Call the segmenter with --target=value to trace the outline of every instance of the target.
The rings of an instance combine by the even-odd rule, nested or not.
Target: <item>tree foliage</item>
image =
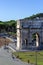
[[[29,17],[23,18],[26,19],[33,19],[37,17],[40,17],[38,18],[43,17],[43,13],[39,13],[35,15],[33,15]]]
[[[7,22],[0,21],[0,32],[2,32],[2,30],[8,32],[12,32],[10,31],[15,32],[16,32],[16,23],[18,23],[14,20],[9,20],[11,21],[5,21]]]

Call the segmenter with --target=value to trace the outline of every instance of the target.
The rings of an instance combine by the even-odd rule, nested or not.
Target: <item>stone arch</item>
[[[28,39],[26,37],[23,41],[22,46],[24,49],[28,48]]]
[[[26,37],[25,41],[25,45],[28,46],[28,41]]]
[[[32,36],[32,40],[33,46],[39,47],[37,46],[39,46],[40,38],[39,33],[35,32],[37,33],[33,33]]]

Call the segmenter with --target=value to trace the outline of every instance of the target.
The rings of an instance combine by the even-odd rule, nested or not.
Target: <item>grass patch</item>
[[[25,62],[32,63],[34,63],[35,65],[36,61],[36,52],[34,51],[30,51],[28,52],[14,52],[14,55],[21,60]],[[38,51],[37,54],[37,65],[43,65],[43,51]]]

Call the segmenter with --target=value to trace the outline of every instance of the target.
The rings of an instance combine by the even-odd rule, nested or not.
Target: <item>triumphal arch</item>
[[[40,47],[38,46],[43,45],[43,17],[39,17],[41,18],[37,17],[31,20],[32,19],[21,19],[17,21],[17,50],[24,49],[28,49],[30,47]]]

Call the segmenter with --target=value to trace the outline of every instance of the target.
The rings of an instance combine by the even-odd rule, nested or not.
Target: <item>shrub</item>
[[[30,63],[29,59],[27,62]]]
[[[17,55],[16,58],[19,58],[19,55]]]
[[[18,58],[21,60],[23,58]]]

